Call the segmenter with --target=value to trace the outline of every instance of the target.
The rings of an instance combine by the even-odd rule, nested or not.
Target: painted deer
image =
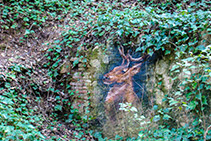
[[[109,91],[105,101],[106,114],[109,115],[111,115],[115,105],[119,105],[120,102],[126,102],[134,104],[138,104],[137,103],[139,100],[138,96],[135,93],[133,89],[133,86],[132,77],[140,71],[142,63],[148,56],[146,54],[139,58],[133,58],[128,52],[126,56],[124,53],[124,49],[125,48],[121,47],[117,49],[119,50],[119,52],[123,59],[122,63],[121,65],[116,67],[108,73],[103,76],[103,80],[104,84],[109,85],[113,84],[112,85]],[[138,63],[130,67],[129,66],[131,61],[138,62]]]

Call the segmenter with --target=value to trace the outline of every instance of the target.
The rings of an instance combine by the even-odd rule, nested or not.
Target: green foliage
[[[31,38],[36,32],[44,27],[50,26],[53,21],[66,30],[54,41],[45,56],[45,62],[43,67],[48,70],[47,74],[51,80],[47,86],[41,90],[40,85],[33,82],[28,85],[33,91],[32,93],[38,97],[37,101],[44,98],[46,93],[50,94],[49,99],[52,98],[53,103],[46,112],[51,117],[57,121],[63,119],[64,122],[73,123],[75,127],[79,132],[75,134],[75,139],[82,140],[84,135],[83,126],[88,121],[89,117],[81,117],[77,109],[72,108],[72,102],[75,98],[76,92],[72,90],[69,84],[71,77],[71,73],[61,74],[60,69],[66,60],[75,57],[75,61],[72,61],[71,67],[76,69],[78,64],[82,64],[85,68],[89,65],[87,56],[91,53],[96,46],[106,51],[108,44],[121,44],[127,49],[144,52],[151,55],[156,51],[162,50],[166,56],[174,54],[175,58],[178,62],[171,69],[171,73],[178,82],[179,88],[164,98],[169,107],[165,108],[153,106],[155,113],[150,121],[160,125],[158,129],[153,129],[146,131],[140,132],[139,136],[144,139],[149,138],[156,140],[200,140],[206,127],[210,124],[205,122],[208,117],[204,116],[211,111],[205,113],[210,107],[210,84],[209,80],[210,74],[210,47],[206,46],[211,42],[204,36],[211,34],[211,2],[203,0],[196,2],[190,2],[186,0],[144,1],[139,1],[135,3],[102,1],[96,2],[92,0],[77,1],[67,0],[63,0],[57,1],[53,0],[24,0],[16,1],[12,0],[8,1],[3,0],[0,4],[0,22],[2,30],[7,31],[22,32],[21,43],[26,39]],[[0,79],[4,80],[1,84],[1,90],[6,90],[0,96],[1,121],[0,138],[7,140],[18,140],[16,139],[31,140],[42,139],[42,136],[31,123],[38,122],[40,118],[33,116],[30,108],[26,108],[27,100],[27,95],[23,94],[19,95],[23,88],[13,88],[13,83],[24,80],[26,83],[31,82],[25,78],[30,78],[33,71],[22,66],[15,65],[10,68],[11,72],[7,76],[1,75]],[[186,112],[193,112],[196,120],[186,129],[178,125],[167,126],[167,123],[174,122],[178,115],[173,114],[180,111]],[[95,138],[103,139],[102,134],[98,133],[93,134]],[[136,121],[144,122],[143,117],[135,116]],[[182,80],[176,76],[183,71],[184,75]],[[116,140],[124,140],[120,137],[116,136]],[[196,67],[198,71],[194,72],[190,69],[195,69]],[[191,53],[187,57],[186,53]],[[128,111],[135,110],[130,108]],[[23,75],[24,70],[26,75]]]
[[[86,53],[90,47],[92,50],[95,46],[99,46],[106,50],[105,43],[110,42],[121,44],[129,48],[134,48],[138,51],[148,52],[151,56],[154,51],[161,50],[165,51],[166,55],[171,53],[172,51],[183,52],[195,51],[195,47],[197,46],[198,42],[202,40],[203,31],[211,31],[210,22],[209,2],[203,1],[199,4],[191,3],[187,9],[183,9],[183,7],[180,3],[173,5],[169,2],[166,4],[163,3],[161,8],[157,5],[149,5],[143,9],[142,7],[144,3],[139,3],[131,8],[125,7],[119,3],[100,2],[97,9],[89,0],[83,3],[78,2],[71,5],[75,13],[71,13],[71,18],[67,27],[69,30],[64,32],[62,41],[58,42],[62,47],[73,48],[71,55],[81,59],[86,57],[85,51]],[[174,12],[170,13],[165,12],[170,5]],[[89,11],[81,15],[83,9],[90,9]],[[74,65],[78,64],[78,60],[75,60]],[[198,10],[201,5],[204,10]],[[76,15],[81,17],[77,20]],[[73,23],[77,22],[77,26]],[[188,3],[184,3],[188,6]]]
[[[21,72],[22,67],[20,66],[14,65],[16,66],[12,67],[13,71],[10,73],[5,74],[7,75],[0,75],[0,81],[1,79],[0,88],[1,93],[0,96],[0,123],[1,121],[0,130],[0,139],[3,140],[44,140],[45,138],[39,131],[37,127],[42,121],[42,119],[40,115],[34,115],[32,114],[36,111],[31,107],[27,107],[29,106],[28,97],[26,94],[21,93],[22,89],[17,87],[18,88],[14,87],[14,81],[17,77],[16,72]]]
[[[162,126],[161,126],[157,129],[156,129],[149,131],[141,131],[139,134],[139,138],[136,140],[149,140],[156,141],[175,140],[192,140],[203,141],[203,131],[199,131],[196,127],[196,129],[192,129],[185,127],[183,127],[175,129],[176,128],[169,129]]]
[[[209,96],[211,86],[210,85],[210,62],[209,64],[210,56],[210,46],[206,46],[206,47],[201,45],[196,48],[198,53],[196,54],[191,53],[190,55],[180,61],[179,61],[173,66],[171,70],[172,76],[177,76],[173,79],[178,82],[179,86],[179,88],[174,90],[176,94],[167,96],[167,99],[169,99],[169,103],[172,110],[177,111],[183,111],[187,113],[192,112],[195,119],[190,126],[203,128],[205,130],[211,122],[207,122],[208,117],[209,119],[210,113],[210,94]]]
[[[130,112],[128,113],[132,112],[133,113],[133,117],[129,117],[131,118],[128,120],[132,120],[128,122],[134,122],[134,121],[139,123],[140,124],[139,128],[141,129],[148,125],[150,122],[148,121],[147,120],[145,116],[143,115],[140,116],[138,113],[138,112],[137,108],[133,107],[131,103],[120,103],[120,109],[119,107],[120,112],[121,110],[126,112]]]
[[[156,51],[161,50],[167,55],[173,54],[175,51],[175,59],[179,60],[185,58],[185,52],[191,52],[195,58],[188,58],[191,60],[201,60],[194,55],[202,51],[209,41],[203,36],[209,34],[211,29],[210,24],[211,19],[210,14],[210,3],[206,1],[188,3],[187,1],[180,2],[174,1],[168,1],[164,3],[143,2],[139,2],[131,7],[120,3],[99,2],[97,7],[90,1],[72,3],[71,6],[74,12],[70,14],[71,18],[68,25],[66,27],[68,31],[63,32],[60,39],[55,41],[52,49],[49,50],[48,56],[50,61],[52,62],[47,65],[52,66],[52,70],[49,74],[52,76],[57,77],[57,73],[54,72],[56,67],[60,65],[65,58],[75,57],[77,59],[72,63],[73,67],[80,63],[84,63],[86,68],[87,54],[91,53],[96,46],[106,50],[107,43],[120,44],[127,48],[147,53],[151,55]],[[201,90],[202,90],[207,86],[193,83],[195,80],[189,82],[189,78],[184,80],[185,85],[183,87],[191,88],[185,91],[179,90],[175,92],[176,97],[174,96],[167,96],[166,99],[170,107],[166,109],[158,108],[151,122],[163,125],[162,130],[153,129],[148,131],[148,137],[161,140],[181,138],[187,139],[191,138],[196,139],[203,134],[190,133],[196,129],[201,130],[200,123],[201,119],[203,119],[202,112],[207,105],[206,97]],[[190,130],[186,130],[178,125],[174,124],[167,126],[170,123],[174,123],[177,115],[173,113],[181,111],[181,109],[185,112],[191,111],[195,111],[199,116],[194,124],[189,126]],[[176,65],[172,71],[181,69],[182,65]],[[184,70],[186,75],[190,75],[190,70]],[[82,13],[84,9],[89,9],[89,12]],[[182,134],[179,138],[175,132],[175,131]],[[186,94],[186,99],[180,97]],[[167,136],[163,135],[166,131],[168,134]],[[151,132],[155,132],[155,135],[151,135]],[[195,74],[191,74],[192,76],[196,78]],[[197,64],[203,64],[203,61]],[[205,68],[209,66],[202,66]],[[186,87],[190,85],[193,87]],[[178,78],[174,78],[175,81]],[[198,87],[202,87],[199,90]],[[173,130],[169,128],[175,128]],[[201,45],[202,42],[204,46]],[[192,93],[187,93],[189,91]]]
[[[36,26],[40,27],[45,26],[44,23],[48,20],[54,19],[55,20],[59,20],[63,18],[63,15],[67,13],[67,9],[70,1],[69,2],[63,1],[65,0],[60,1],[42,0],[29,1],[27,0],[13,1],[15,0],[10,0],[1,4],[1,24],[1,28],[9,29],[10,28],[15,29],[19,29],[25,27],[27,28],[25,34],[27,34],[33,32],[33,30],[31,30],[32,26]],[[21,25],[20,25],[19,21],[22,21]]]

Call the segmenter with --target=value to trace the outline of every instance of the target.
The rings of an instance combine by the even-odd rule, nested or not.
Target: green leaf
[[[5,82],[5,86],[6,88],[10,88],[11,85],[9,84],[11,83]]]
[[[99,132],[95,132],[94,135],[94,137],[98,139],[102,139],[102,134]]]
[[[188,75],[191,75],[191,72],[189,70],[185,69],[183,69],[183,72]]]
[[[178,104],[179,102],[173,99],[172,99],[169,101],[170,105],[170,106]]]
[[[165,120],[168,120],[172,117],[166,114],[163,116],[164,121]]]
[[[73,65],[74,66],[78,64],[79,63],[79,59],[77,58],[78,59],[74,60]]]
[[[198,104],[198,102],[196,101],[191,101],[188,105],[191,110],[195,109],[195,108]]]
[[[32,33],[29,31],[31,30],[26,29],[25,31],[25,35]]]
[[[14,24],[10,27],[14,29],[18,26],[15,24]]]
[[[208,105],[206,96],[202,96],[202,104],[207,105]]]
[[[207,48],[203,45],[200,45],[196,47],[196,49],[202,51],[206,49]]]
[[[105,33],[105,31],[102,31],[99,35],[99,36],[103,36]]]
[[[14,74],[10,74],[10,77],[14,79],[16,79],[16,75]]]
[[[170,71],[173,71],[179,68],[181,66],[177,65],[173,65]]]
[[[161,120],[160,115],[156,115],[153,117],[153,121],[156,122],[160,120],[160,118]]]
[[[118,135],[116,135],[115,138],[115,140],[123,140],[123,137],[122,137]]]
[[[154,105],[153,108],[153,110],[157,110],[158,109],[158,105]]]
[[[23,21],[27,21],[28,23],[29,19],[28,17],[24,17],[23,20]]]
[[[123,34],[124,30],[122,29],[118,30],[117,29],[117,34],[121,37]]]
[[[178,91],[174,94],[177,96],[179,96],[183,94],[179,91]]]
[[[61,105],[57,105],[53,108],[58,111],[58,110],[61,111],[62,111],[62,106]]]
[[[198,83],[196,82],[195,81],[192,85],[193,89],[195,89],[197,87]]]
[[[165,55],[170,54],[172,52],[170,50],[166,50],[165,53]]]

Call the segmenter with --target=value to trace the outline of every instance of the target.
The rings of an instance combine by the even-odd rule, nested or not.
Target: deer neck
[[[133,88],[132,78],[130,77],[125,81],[125,85],[126,83],[128,87],[132,87]]]

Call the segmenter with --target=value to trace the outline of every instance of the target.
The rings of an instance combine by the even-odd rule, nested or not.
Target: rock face
[[[105,111],[105,100],[110,88],[114,87],[111,85],[105,85],[102,80],[103,76],[121,64],[122,58],[119,53],[117,49],[112,48],[112,45],[108,45],[107,51],[102,50],[101,48],[96,46],[94,50],[90,51],[87,56],[87,62],[83,63],[80,59],[77,71],[74,71],[71,84],[72,87],[75,92],[76,97],[72,106],[75,108],[77,108],[82,115],[87,115],[88,112],[93,118],[98,120],[106,131],[110,128],[112,128],[115,130],[111,130],[108,134],[112,134],[113,131],[120,130],[121,131],[123,127],[118,127],[119,129],[113,127],[113,125],[107,125],[104,121],[106,116]],[[194,66],[193,62],[182,62],[182,60],[175,60],[174,53],[160,57],[161,56],[155,54],[142,64],[138,74],[132,77],[133,85],[133,90],[138,97],[143,103],[140,107],[144,105],[144,109],[151,108],[155,105],[159,107],[165,108],[167,104],[163,101],[166,97],[167,94],[171,99],[169,101],[174,100],[174,95],[180,96],[180,94],[175,92],[176,89],[183,90],[185,89],[179,84],[185,79],[191,77],[191,74],[198,72],[197,68],[189,68],[189,66]],[[118,120],[121,125],[132,129],[126,119],[130,117],[123,116],[117,112],[113,114],[118,115]],[[182,113],[180,114],[184,116],[179,117],[176,122],[181,125],[184,125],[191,120],[188,116]],[[182,68],[178,69],[176,76],[172,76],[171,70],[179,63],[186,63],[187,68]],[[70,64],[66,63],[61,70],[61,73],[68,71],[70,71],[69,65]],[[140,54],[133,54],[132,56],[136,59],[135,55],[140,56]],[[131,62],[130,67],[136,64]],[[84,65],[88,65],[85,68]],[[74,58],[71,60],[74,61]]]
[[[75,92],[76,97],[74,102],[73,107],[78,109],[81,114],[85,114],[89,112],[93,117],[93,115],[97,117],[104,115],[105,110],[104,105],[105,99],[109,90],[111,86],[103,84],[102,79],[103,75],[109,72],[115,67],[120,65],[122,61],[122,58],[119,53],[117,49],[112,48],[112,44],[107,46],[107,51],[103,51],[100,47],[96,46],[87,56],[87,62],[83,64],[83,61],[79,60],[78,70],[73,73],[72,77],[72,81],[70,84]],[[144,63],[142,65],[139,73],[133,77],[133,81],[134,91],[139,98],[145,101],[145,104],[154,102],[154,104],[162,105],[164,96],[167,93],[172,89],[174,81],[169,74],[170,70],[174,64],[174,61],[172,60],[173,56],[169,55],[169,57],[165,57],[158,59],[159,57],[155,55],[154,58],[152,57]],[[65,73],[66,71],[70,71],[70,63],[66,62],[61,69],[61,73]],[[74,61],[73,57],[70,61]],[[88,106],[90,109],[92,110],[88,110]],[[83,66],[86,65],[86,67]]]
[[[60,73],[65,73],[69,71],[72,71],[72,79],[70,84],[75,93],[74,101],[72,105],[75,109],[76,107],[82,115],[88,113],[96,118],[105,118],[105,110],[104,106],[106,97],[108,92],[112,85],[105,85],[102,81],[102,76],[114,69],[115,67],[120,65],[122,61],[122,58],[119,53],[118,50],[111,45],[108,45],[106,51],[102,50],[102,48],[97,46],[93,50],[88,53],[86,59],[88,60],[84,63],[81,59],[79,62],[77,70],[70,70],[73,68],[69,66],[73,63],[65,63],[62,67]],[[133,90],[142,101],[147,108],[147,104],[165,106],[165,102],[163,100],[166,94],[171,94],[175,88],[180,89],[185,89],[179,86],[180,80],[190,77],[192,73],[197,73],[197,68],[180,68],[179,72],[177,73],[177,79],[173,79],[176,77],[171,75],[170,70],[177,64],[181,62],[174,60],[174,54],[166,55],[160,58],[155,55],[153,60],[153,56],[144,63],[141,66],[140,72],[132,78],[134,88]],[[182,62],[187,64],[185,66],[190,66],[195,65],[188,62]],[[132,54],[133,57],[140,56],[140,54]],[[70,61],[74,61],[73,57]],[[134,62],[130,67],[135,64]],[[179,80],[179,83],[175,82]],[[86,67],[83,66],[86,65]]]
[[[101,47],[96,46],[93,50],[88,51],[86,58],[87,60],[85,63],[80,59],[77,71],[73,70],[72,80],[71,85],[73,90],[75,91],[73,107],[78,109],[82,115],[89,113],[95,119],[102,121],[105,119],[105,108],[104,106],[106,97],[109,91],[109,88],[111,88],[115,85],[105,85],[102,80],[103,76],[121,64],[122,58],[117,48],[113,45],[108,43],[108,44],[103,51]],[[156,53],[140,66],[141,68],[137,74],[133,76],[132,80],[133,90],[140,100],[141,99],[146,108],[152,108],[154,104],[160,107],[165,108],[167,104],[163,101],[165,98],[170,101],[175,99],[173,95],[181,96],[180,91],[185,90],[184,86],[180,86],[181,82],[185,79],[189,79],[191,75],[198,72],[198,68],[191,68],[188,66],[195,66],[193,62],[185,61],[185,59],[175,60],[176,54],[172,53],[167,55],[156,55]],[[191,120],[187,115],[182,113],[183,112],[180,108],[181,112],[181,117],[177,119],[180,125],[184,125]],[[63,65],[61,69],[61,73],[65,73],[69,71],[72,71],[70,65],[73,64],[68,62]],[[119,121],[120,121],[122,125],[126,123],[126,118],[119,114]],[[175,73],[176,76],[173,76],[172,69],[176,66],[178,66],[178,72]],[[141,54],[134,53],[131,55],[135,58]],[[180,67],[179,63],[185,63],[184,67]],[[136,64],[131,62],[130,67]],[[169,100],[164,96],[168,95]],[[173,103],[175,107],[177,107],[176,103]],[[106,129],[110,128],[110,126],[107,126]],[[74,61],[73,57],[70,61]],[[120,130],[123,129],[119,126]],[[211,81],[209,78],[207,81]],[[118,114],[120,113],[113,113]]]
[[[93,49],[93,50],[89,52],[86,58],[87,58],[87,63],[83,63],[80,59],[79,62],[78,69],[73,71],[72,79],[70,84],[72,88],[75,92],[74,96],[76,97],[72,106],[75,108],[77,108],[82,115],[89,113],[90,115],[98,117],[99,115],[103,115],[104,113],[104,103],[105,93],[107,88],[103,85],[102,81],[102,77],[104,73],[105,74],[107,70],[107,66],[109,66],[116,55],[111,47],[106,53],[102,49],[97,46]],[[69,67],[64,66],[69,63],[66,63],[61,69],[61,73],[62,73],[69,69]],[[71,61],[74,61],[74,58],[72,58]],[[108,45],[111,46],[113,45]]]
[[[156,104],[162,105],[162,101],[164,97],[164,95],[172,89],[173,83],[174,83],[172,78],[170,77],[169,73],[170,69],[172,66],[172,60],[171,58],[164,57],[160,60],[157,60],[154,66],[153,64],[149,69],[154,70],[152,71],[151,72],[149,77],[147,83],[146,81],[147,89],[148,94],[154,97],[155,97]],[[149,72],[151,71],[149,70],[148,70]]]
[[[106,97],[109,90],[109,86],[102,83],[102,79],[103,75],[109,72],[115,67],[120,65],[122,61],[122,58],[119,53],[117,49],[112,48],[112,45],[108,45],[107,50],[108,51],[104,51],[97,46],[91,51],[87,57],[88,59],[86,64],[88,64],[87,67],[84,67],[84,63],[80,60],[79,61],[78,70],[73,73],[72,81],[70,84],[75,91],[77,99],[74,102],[73,107],[78,109],[80,113],[87,113],[88,106],[92,109],[90,114],[98,116],[103,115],[105,111],[104,106],[105,97]],[[155,98],[156,104],[162,104],[162,99],[164,98],[164,94],[172,88],[173,82],[172,78],[168,75],[171,62],[170,58],[164,58],[160,60],[157,60],[155,55],[154,59],[150,59],[141,65],[140,72],[133,77],[133,81],[134,91],[139,98],[145,101],[145,103],[149,102],[151,96]],[[71,64],[66,63],[61,69],[61,73],[69,71],[70,67],[67,67]],[[73,57],[71,61],[75,61]]]

